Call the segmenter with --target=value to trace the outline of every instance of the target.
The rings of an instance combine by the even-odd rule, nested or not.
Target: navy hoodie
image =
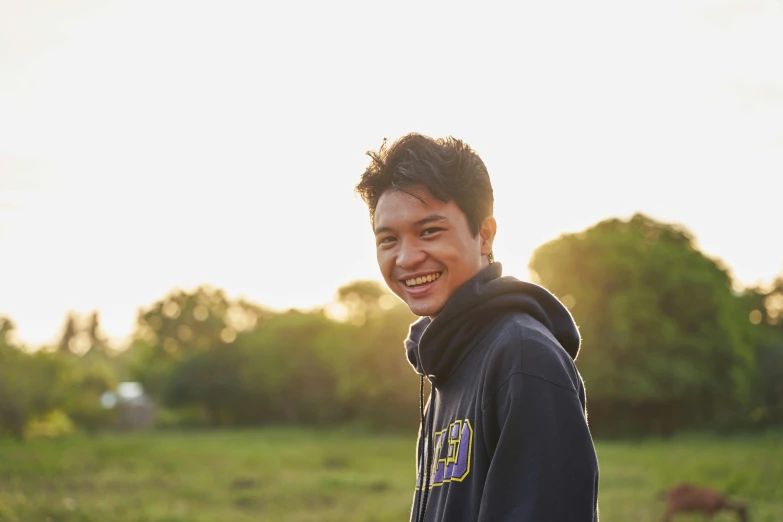
[[[405,343],[408,359],[419,375],[428,377],[433,387],[419,433],[417,459],[417,481],[411,516],[411,522],[594,522],[598,520],[598,463],[587,421],[585,389],[574,362],[580,347],[580,335],[570,313],[553,295],[540,286],[502,275],[500,262],[489,265],[455,291],[435,319],[424,317],[412,324]]]

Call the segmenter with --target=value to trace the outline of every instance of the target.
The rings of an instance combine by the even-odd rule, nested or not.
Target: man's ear
[[[484,256],[488,255],[492,252],[493,244],[497,229],[497,224],[495,218],[490,216],[483,220],[479,232],[481,239],[481,255]]]

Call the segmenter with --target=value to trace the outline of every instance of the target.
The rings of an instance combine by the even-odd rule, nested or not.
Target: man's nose
[[[396,265],[400,268],[405,269],[410,269],[416,266],[426,259],[427,254],[415,244],[407,244],[403,243],[400,248],[396,261]]]

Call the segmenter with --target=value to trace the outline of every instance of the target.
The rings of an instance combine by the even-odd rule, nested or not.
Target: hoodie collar
[[[493,327],[496,319],[510,312],[521,312],[529,314],[548,328],[574,360],[577,356],[580,345],[580,335],[571,315],[561,302],[543,287],[508,276],[502,277],[502,264],[495,262],[482,270],[453,293],[440,313],[433,319],[424,316],[411,324],[405,344],[408,360],[418,374],[442,381],[448,378],[470,352]]]

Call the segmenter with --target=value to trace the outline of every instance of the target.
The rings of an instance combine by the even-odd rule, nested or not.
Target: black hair
[[[436,198],[444,202],[454,201],[467,217],[467,221],[474,236],[478,234],[483,220],[493,214],[494,196],[488,172],[483,162],[476,152],[461,140],[450,137],[443,139],[436,139],[416,133],[409,133],[388,146],[385,139],[378,152],[368,151],[371,161],[356,187],[356,191],[369,207],[371,223],[374,227],[375,211],[379,199],[383,193],[390,189],[404,191],[414,185],[422,185]]]

